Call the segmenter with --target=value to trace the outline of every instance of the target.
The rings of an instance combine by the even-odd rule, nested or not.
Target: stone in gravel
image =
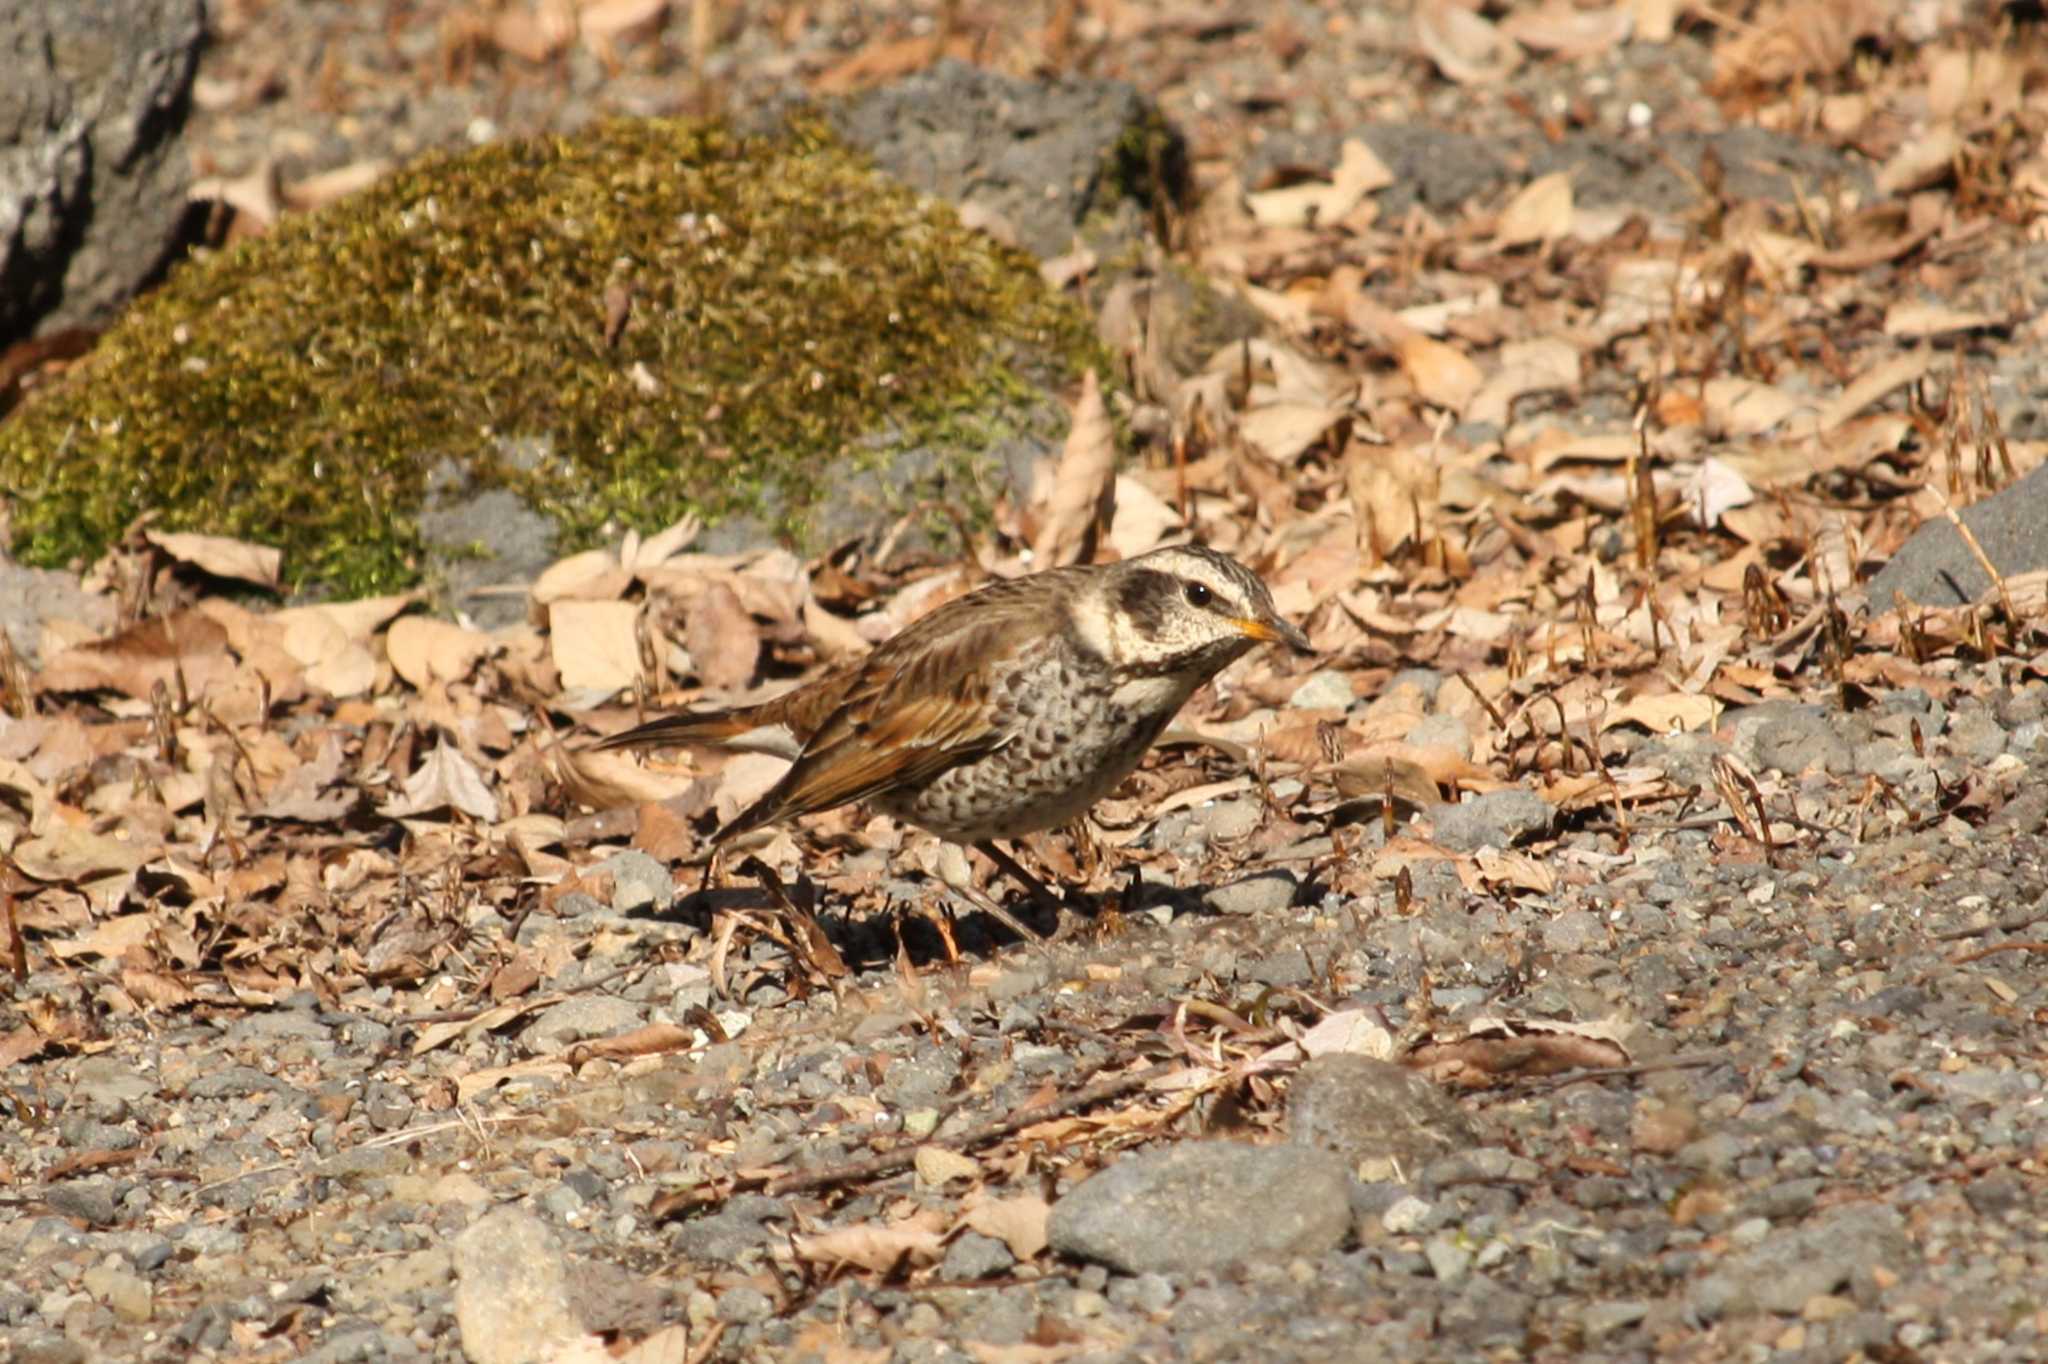
[[[88,1357],[84,1347],[63,1334],[55,1332],[42,1332],[9,1343],[12,1347],[10,1358],[16,1364],[83,1364]]]
[[[1249,796],[1213,801],[1204,807],[1189,812],[1189,833],[1193,837],[1212,842],[1228,842],[1246,837],[1256,830],[1264,814],[1262,804]]]
[[[1198,1272],[1246,1262],[1320,1256],[1340,1245],[1349,1228],[1348,1177],[1343,1161],[1329,1153],[1296,1146],[1254,1146],[1224,1141],[1196,1141],[1128,1157],[1084,1181],[1054,1205],[1048,1229],[1051,1248],[1065,1257],[1100,1262],[1123,1272]]]
[[[1278,913],[1291,905],[1298,890],[1298,882],[1292,872],[1278,869],[1263,871],[1228,884],[1211,889],[1203,900],[1215,913],[1229,915],[1253,915]]]
[[[1424,1252],[1434,1276],[1445,1285],[1455,1285],[1469,1272],[1474,1258],[1473,1252],[1466,1247],[1458,1233],[1440,1232],[1425,1242]]]
[[[1596,1344],[1612,1333],[1640,1322],[1649,1315],[1649,1304],[1639,1300],[1588,1302],[1579,1313],[1579,1319],[1589,1344]]]
[[[1728,714],[1723,727],[1739,757],[1759,770],[1773,769],[1793,775],[1814,768],[1833,774],[1846,774],[1854,770],[1854,749],[1839,727],[1841,721],[1821,705],[1773,699]]]
[[[1902,1273],[1909,1251],[1902,1218],[1893,1209],[1872,1204],[1841,1206],[1797,1229],[1783,1231],[1751,1249],[1730,1255],[1693,1287],[1690,1297],[1694,1310],[1707,1320],[1765,1312],[1789,1315],[1799,1313],[1810,1299],[1830,1294],[1851,1281],[1852,1275],[1879,1267]]]
[[[1003,1241],[974,1232],[966,1232],[951,1243],[940,1267],[940,1277],[947,1282],[969,1282],[1007,1273],[1015,1266],[1016,1260]]]
[[[49,1187],[42,1195],[51,1210],[61,1215],[82,1220],[93,1226],[110,1226],[119,1220],[119,1204],[126,1187],[106,1178],[87,1178],[60,1182]]]
[[[787,1221],[791,1214],[781,1201],[759,1194],[742,1194],[729,1199],[717,1213],[681,1224],[674,1237],[675,1247],[685,1258],[696,1261],[737,1262],[747,1252],[781,1239],[781,1235],[766,1225],[769,1221]]]
[[[579,1041],[610,1036],[636,1027],[645,1021],[641,1007],[629,1001],[606,995],[579,995],[563,1001],[544,1011],[521,1035],[526,1044],[534,1053],[544,1054],[562,1050]]]
[[[659,914],[668,907],[673,897],[674,887],[672,875],[663,863],[641,851],[627,849],[612,856],[593,869],[596,874],[609,874],[613,880],[612,908],[623,913],[646,911]]]
[[[1481,1144],[1480,1132],[1464,1111],[1432,1083],[1402,1066],[1355,1054],[1341,1053],[1312,1058],[1297,1070],[1288,1099],[1289,1136],[1295,1145],[1322,1149],[1341,1157],[1357,1177],[1369,1181],[1412,1178],[1431,1160]]]
[[[72,1070],[71,1099],[73,1106],[83,1103],[99,1118],[113,1123],[125,1120],[132,1106],[151,1097],[156,1091],[156,1082],[114,1054],[82,1058]]]
[[[153,1294],[150,1284],[122,1265],[101,1263],[87,1268],[82,1277],[82,1285],[93,1298],[107,1306],[121,1320],[132,1323],[149,1321],[153,1313]]]
[[[569,1302],[566,1270],[561,1250],[540,1220],[519,1208],[507,1207],[488,1213],[457,1237],[454,1254],[457,1282],[453,1301],[464,1353],[475,1364],[521,1364],[550,1357],[585,1334]]]
[[[228,1066],[196,1076],[184,1088],[184,1097],[194,1099],[239,1098],[262,1093],[270,1093],[291,1090],[284,1082],[248,1066]]]
[[[1505,848],[1550,828],[1553,816],[1550,805],[1534,793],[1519,787],[1482,794],[1465,802],[1433,806],[1428,812],[1437,845],[1456,851],[1472,852],[1484,847]]]

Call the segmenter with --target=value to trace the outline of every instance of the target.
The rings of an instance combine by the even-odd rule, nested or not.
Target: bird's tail
[[[796,745],[785,726],[771,722],[765,723],[759,707],[745,707],[731,710],[678,713],[664,716],[599,740],[591,747],[598,751],[683,746],[708,746],[793,757]]]

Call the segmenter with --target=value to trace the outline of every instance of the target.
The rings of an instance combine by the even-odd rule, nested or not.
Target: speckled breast
[[[1037,666],[1018,669],[991,697],[1005,718],[1006,739],[989,755],[946,771],[918,790],[896,792],[874,803],[885,812],[964,844],[1061,826],[1082,815],[1133,771],[1193,688],[1174,688],[1178,695],[1151,695],[1125,700],[1111,677],[1091,673],[1066,656],[1053,656]]]

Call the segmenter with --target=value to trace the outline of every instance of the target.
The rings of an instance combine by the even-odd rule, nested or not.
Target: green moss
[[[431,467],[452,458],[475,484],[508,486],[563,527],[563,549],[589,543],[620,525],[661,526],[692,510],[712,520],[745,512],[801,541],[808,510],[848,463],[873,471],[910,446],[985,442],[1018,421],[1019,396],[1094,359],[1084,318],[1042,286],[1030,261],[960,227],[949,209],[922,202],[804,123],[773,139],[746,138],[701,122],[613,121],[583,135],[516,141],[422,161],[327,211],[286,220],[268,235],[183,268],[112,328],[80,372],[0,423],[0,488],[12,490],[16,556],[44,564],[95,554],[146,508],[164,525],[242,536],[285,547],[289,577],[359,592],[412,582],[422,566],[416,518]],[[607,307],[631,292],[625,330],[607,345]],[[516,464],[504,455],[516,442],[546,453]]]

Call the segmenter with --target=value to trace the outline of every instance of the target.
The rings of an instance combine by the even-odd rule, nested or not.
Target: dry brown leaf
[[[1544,862],[1528,854],[1512,850],[1481,849],[1469,861],[1455,864],[1465,887],[1469,892],[1491,894],[1498,887],[1506,887],[1515,891],[1539,895],[1550,895],[1556,888],[1556,876]]]
[[[2010,325],[2012,319],[2004,315],[1956,308],[1940,303],[1901,301],[1892,304],[1885,312],[1883,327],[1886,336],[1917,338],[1950,335],[1954,333],[2002,328]]]
[[[631,602],[560,599],[549,606],[550,650],[564,688],[612,692],[637,685],[642,674],[637,624],[639,608]]]
[[[437,743],[403,785],[402,794],[379,807],[386,817],[399,818],[423,815],[445,809],[454,809],[488,824],[498,820],[499,804],[475,765],[452,743],[445,740]]]
[[[849,1265],[879,1274],[936,1262],[943,1252],[944,1216],[939,1210],[927,1207],[900,1221],[885,1225],[870,1223],[812,1233],[797,1233],[791,1239],[797,1257],[830,1268]]]
[[[225,537],[192,533],[149,530],[145,534],[146,539],[180,562],[188,563],[215,577],[251,582],[272,590],[279,585],[282,559],[282,550]]]
[[[1558,171],[1539,177],[1518,191],[1502,210],[1496,222],[1494,244],[1498,250],[1535,243],[1546,243],[1561,239],[1571,232],[1574,210],[1574,196],[1570,172]]]
[[[1118,558],[1131,558],[1157,547],[1171,534],[1184,528],[1179,513],[1139,478],[1120,474],[1116,479],[1114,517],[1111,525],[1108,543]]]
[[[1628,41],[1637,18],[1629,5],[1616,5],[1605,9],[1581,10],[1554,0],[1532,10],[1513,10],[1499,24],[1502,32],[1524,47],[1571,61],[1600,56]]]
[[[1878,190],[1889,195],[1902,195],[1937,185],[1950,177],[1964,149],[1963,137],[1953,125],[1941,124],[1929,129],[1926,133],[1901,147],[1878,171],[1875,178]]]
[[[558,560],[542,571],[529,590],[532,600],[544,606],[564,600],[610,601],[619,598],[634,581],[634,571],[622,565],[612,550],[592,549]]]
[[[975,1159],[945,1147],[927,1144],[914,1153],[913,1164],[917,1179],[927,1188],[940,1188],[954,1180],[978,1180],[982,1174],[981,1166]]]
[[[1508,343],[1501,348],[1500,366],[1473,397],[1465,413],[1466,420],[1505,424],[1515,400],[1534,393],[1576,390],[1580,382],[1581,360],[1579,349],[1561,338],[1541,338]]]
[[[1291,464],[1349,416],[1348,406],[1289,402],[1275,402],[1246,412],[1240,420],[1240,431],[1246,441],[1269,459],[1283,465]]]
[[[1461,85],[1485,85],[1501,82],[1521,64],[1521,51],[1497,27],[1476,12],[1448,0],[1424,0],[1415,11],[1415,27],[1418,49],[1449,79]]]
[[[724,581],[713,581],[690,603],[685,622],[684,641],[701,684],[714,692],[739,691],[750,683],[760,660],[760,631],[733,588]]]
[[[488,635],[449,622],[422,616],[406,615],[393,622],[385,637],[386,652],[396,674],[416,689],[425,690],[433,682],[449,683],[467,678],[478,662],[493,651],[495,644]]]
[[[285,204],[293,210],[303,212],[315,210],[359,192],[385,177],[392,168],[392,163],[382,158],[372,157],[357,160],[339,167],[307,176],[284,185],[282,195]]]
[[[61,960],[91,955],[115,961],[146,945],[155,930],[154,917],[147,913],[134,913],[103,920],[95,925],[91,932],[76,940],[55,939],[48,943],[49,951]]]
[[[1026,1263],[1037,1257],[1047,1246],[1050,1205],[1044,1198],[1034,1194],[1006,1197],[993,1196],[985,1188],[976,1188],[963,1197],[961,1223],[970,1229],[1004,1243],[1018,1262]]]
[[[1852,60],[1858,40],[1883,33],[1893,9],[1888,0],[1784,0],[1777,6],[1758,13],[1751,21],[1731,30],[1714,52],[1714,82],[1717,89],[1746,84],[1772,86],[1838,72]]]
[[[48,660],[37,675],[37,687],[46,692],[110,690],[146,700],[157,685],[176,695],[198,696],[233,677],[234,665],[227,653],[227,631],[203,611],[189,610],[140,622],[106,639],[69,649]]]
[[[343,786],[344,756],[339,735],[329,730],[315,759],[293,767],[272,787],[265,799],[250,810],[251,814],[267,818],[312,823],[321,823],[340,818],[354,808],[360,795],[352,786]]]
[[[1310,183],[1250,194],[1245,199],[1254,218],[1265,227],[1282,228],[1330,225],[1348,216],[1364,196],[1393,184],[1393,175],[1367,144],[1358,138],[1346,139],[1330,184]]]
[[[1114,519],[1116,446],[1114,433],[1093,370],[1086,372],[1062,455],[1036,492],[1038,530],[1032,541],[1034,565],[1042,569],[1088,560]]]
[[[657,33],[667,17],[668,0],[579,0],[578,23],[583,43],[601,56],[609,55],[614,47],[644,40]]]
[[[1395,350],[1403,371],[1426,401],[1455,413],[1462,413],[1484,382],[1484,374],[1477,365],[1454,346],[1416,332],[1403,338]]]

